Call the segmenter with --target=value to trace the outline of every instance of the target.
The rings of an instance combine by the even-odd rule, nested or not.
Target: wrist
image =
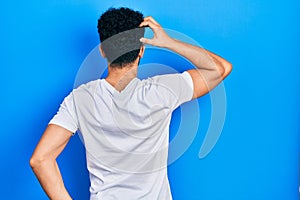
[[[178,42],[176,39],[169,37],[167,41],[166,39],[164,46],[163,47],[168,49],[171,50],[175,47],[177,42]]]

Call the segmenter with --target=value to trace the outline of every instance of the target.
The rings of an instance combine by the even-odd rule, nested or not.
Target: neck
[[[120,92],[121,91],[127,86],[130,81],[136,77],[137,77],[137,70],[138,64],[136,63],[132,63],[120,68],[114,68],[109,65],[108,68],[108,76],[105,78],[107,82],[109,82],[116,90]]]

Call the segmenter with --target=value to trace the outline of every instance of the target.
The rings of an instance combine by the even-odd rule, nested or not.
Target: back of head
[[[102,50],[103,50],[109,62],[111,67],[121,67],[127,64],[131,63],[137,59],[142,43],[138,40],[144,36],[145,28],[139,28],[139,26],[143,20],[143,14],[137,11],[122,7],[117,9],[113,8],[108,9],[105,13],[102,14],[98,21],[98,31],[100,38]]]

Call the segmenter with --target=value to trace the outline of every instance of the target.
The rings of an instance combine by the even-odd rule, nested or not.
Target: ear
[[[102,57],[105,58],[106,58],[106,56],[102,48],[102,47],[101,43],[99,46],[99,50]]]
[[[140,51],[138,55],[139,58],[142,58],[144,54],[145,48],[145,47],[143,44],[140,49]]]

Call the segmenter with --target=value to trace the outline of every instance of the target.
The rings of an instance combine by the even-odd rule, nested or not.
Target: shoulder
[[[149,84],[155,88],[155,93],[162,98],[170,104],[174,105],[174,107],[176,107],[183,103],[192,99],[193,93],[193,81],[189,73],[185,71],[185,72],[181,73],[177,73],[161,75],[155,76],[146,80]]]
[[[179,84],[186,84],[192,87],[193,83],[192,79],[190,75],[187,71],[185,71],[181,73],[176,73],[168,74],[158,75],[142,80],[141,83],[145,85],[167,86],[171,86],[172,87]]]
[[[88,97],[93,97],[95,92],[96,92],[99,87],[99,85],[101,81],[102,80],[98,79],[80,85],[76,88],[75,88],[65,97],[64,101],[67,102],[72,102],[76,100],[85,99]]]
[[[101,83],[101,80],[103,79],[98,79],[96,80],[90,81],[86,83],[79,85],[76,89],[75,87],[72,91],[72,93],[80,93],[89,91],[93,91],[98,88]]]

